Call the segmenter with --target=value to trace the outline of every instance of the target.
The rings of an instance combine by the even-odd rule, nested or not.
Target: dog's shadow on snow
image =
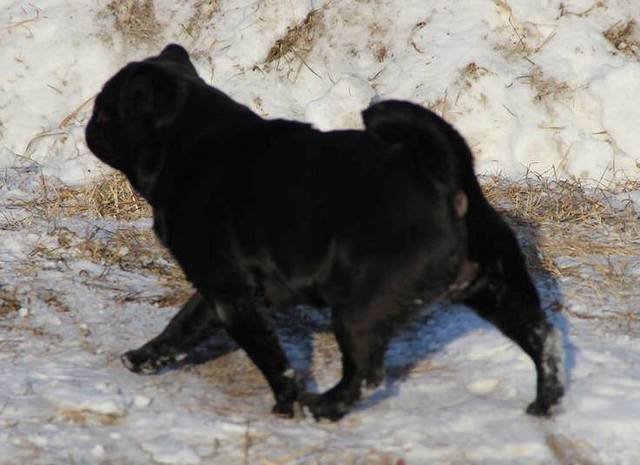
[[[366,409],[388,398],[396,395],[400,384],[409,378],[414,368],[433,354],[440,351],[453,341],[471,332],[494,327],[490,324],[462,305],[440,304],[427,309],[397,334],[391,343],[385,359],[387,374],[382,388],[356,406],[356,410]],[[504,217],[515,231],[526,258],[528,267],[539,291],[543,308],[554,325],[560,330],[565,354],[565,378],[568,386],[575,363],[576,348],[569,339],[569,325],[567,319],[558,310],[562,308],[563,296],[557,279],[544,267],[539,250],[538,230],[536,225],[524,218],[503,212]],[[278,312],[274,316],[282,344],[293,366],[306,377],[309,391],[318,391],[318,384],[310,370],[314,353],[314,334],[332,331],[328,309],[316,310],[305,306]],[[173,368],[204,363],[238,348],[225,333],[219,332],[199,347],[182,362]],[[340,352],[335,348],[335,357],[340,360]]]

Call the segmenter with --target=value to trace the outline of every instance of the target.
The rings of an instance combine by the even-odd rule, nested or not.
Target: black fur
[[[155,372],[189,352],[215,328],[225,328],[260,369],[274,392],[276,414],[292,415],[295,402],[306,405],[316,418],[340,419],[360,397],[363,383],[375,386],[384,378],[383,356],[393,332],[423,303],[449,297],[467,304],[521,346],[533,358],[538,374],[537,397],[527,411],[545,415],[563,394],[559,349],[552,326],[546,320],[513,233],[485,199],[473,171],[472,156],[464,140],[450,125],[428,110],[404,101],[387,101],[373,105],[362,113],[366,129],[322,132],[300,122],[263,119],[199,78],[184,48],[170,44],[159,56],[128,64],[103,86],[86,131],[88,146],[102,161],[123,172],[154,209],[154,229],[198,291],[159,336],[123,356],[124,365],[135,372]],[[343,357],[343,377],[335,387],[320,395],[305,393],[302,381],[291,368],[263,309],[299,303],[331,307],[334,331]]]

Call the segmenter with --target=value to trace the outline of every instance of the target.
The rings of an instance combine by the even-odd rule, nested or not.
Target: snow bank
[[[94,96],[106,79],[125,63],[157,52],[169,41],[181,43],[190,50],[202,77],[265,116],[306,119],[321,129],[362,126],[358,113],[373,99],[402,98],[430,107],[452,121],[468,139],[476,153],[478,172],[518,177],[529,170],[561,177],[573,176],[589,181],[639,179],[640,82],[640,33],[631,21],[640,19],[640,3],[622,0],[595,3],[590,0],[472,0],[426,2],[422,0],[350,2],[291,0],[201,2],[157,0],[139,23],[132,22],[134,1],[44,0],[35,4],[10,0],[4,2],[0,24],[0,167],[36,164],[67,182],[86,182],[105,170],[89,153],[82,136]]]

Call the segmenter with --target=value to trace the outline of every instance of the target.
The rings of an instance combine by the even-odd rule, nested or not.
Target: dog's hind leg
[[[559,333],[547,319],[541,307],[537,292],[526,270],[523,258],[518,250],[512,248],[500,260],[494,270],[486,274],[489,283],[464,302],[481,316],[494,324],[504,334],[518,344],[533,360],[537,373],[537,396],[527,409],[527,413],[534,415],[550,415],[552,407],[558,403],[564,392],[562,378],[564,368],[562,343]]]
[[[272,324],[263,313],[258,310],[252,298],[227,301],[216,300],[216,308],[222,325],[261,371],[272,389],[276,403],[272,411],[278,415],[289,417],[294,416],[294,404],[303,388],[302,381],[290,365],[285,353],[282,348]]]
[[[211,334],[220,324],[217,313],[197,291],[173,318],[161,334],[146,343],[138,349],[127,352],[121,358],[124,365],[131,371],[148,374],[156,373],[165,367],[180,361],[194,348]]]

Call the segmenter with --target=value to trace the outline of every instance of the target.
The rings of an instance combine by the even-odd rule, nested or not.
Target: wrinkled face
[[[189,94],[189,84],[199,79],[186,51],[181,46],[169,45],[159,55],[140,62],[134,62],[127,65],[106,83],[96,98],[92,116],[86,128],[85,135],[88,147],[100,160],[125,174],[136,188],[144,195],[148,191],[164,161],[164,151],[158,150],[172,133],[172,128],[181,115]]]
[[[126,71],[122,70],[105,84],[101,92],[97,95],[94,105],[93,113],[86,127],[85,134],[88,147],[99,159],[114,168],[126,172],[129,165],[126,161],[132,162],[134,160],[127,160],[128,151],[125,146],[132,144],[126,144],[126,120],[122,116],[118,106],[119,91],[122,86],[122,82],[126,80]]]

